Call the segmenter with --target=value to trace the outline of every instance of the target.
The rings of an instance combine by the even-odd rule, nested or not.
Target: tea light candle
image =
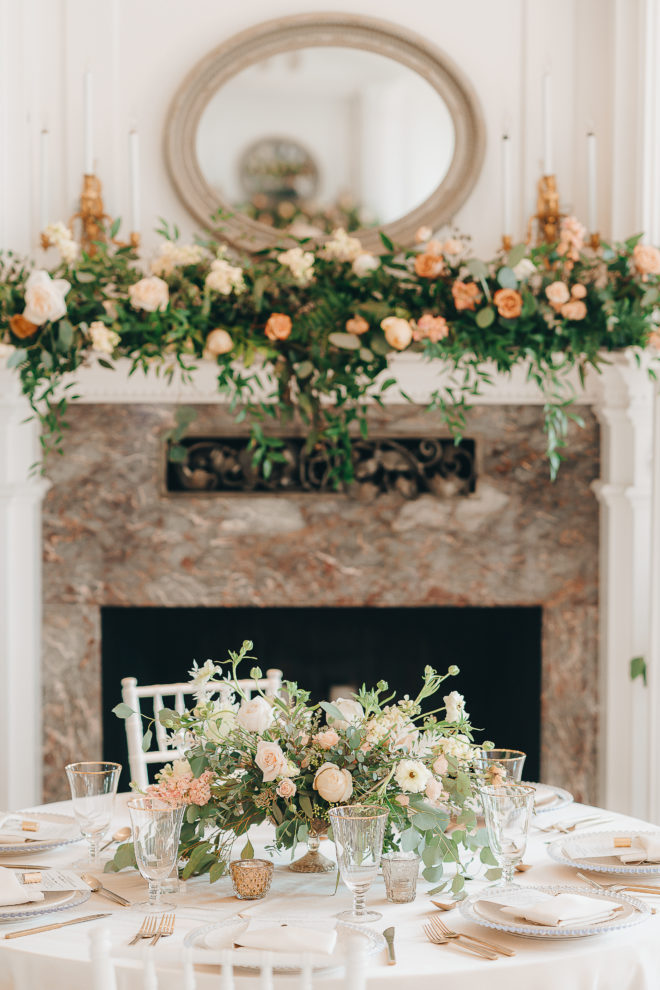
[[[551,78],[550,73],[546,72],[543,76],[543,92],[542,109],[543,135],[543,169],[544,175],[551,175],[553,171],[552,123],[552,97]]]
[[[598,232],[597,217],[597,193],[596,134],[590,131],[587,135],[587,190],[588,194],[587,205],[587,213],[588,229],[591,234]]]
[[[270,888],[273,874],[273,863],[269,861],[260,859],[248,859],[246,860],[235,860],[230,863],[230,868],[234,890],[238,899],[258,899],[264,897]]]
[[[511,184],[511,143],[509,135],[505,133],[502,137],[502,229],[502,235],[512,235]]]

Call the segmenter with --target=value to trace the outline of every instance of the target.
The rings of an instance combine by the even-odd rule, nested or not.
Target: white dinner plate
[[[28,816],[31,820],[62,824],[63,828],[62,837],[41,840],[35,839],[22,842],[0,842],[0,859],[3,855],[30,854],[42,852],[65,845],[71,844],[82,840],[79,827],[74,817],[57,814],[41,812],[26,812],[20,811],[22,817]]]
[[[557,862],[583,870],[629,876],[660,876],[660,863],[634,865],[622,863],[618,857],[619,853],[632,851],[628,849],[618,849],[614,847],[614,839],[624,837],[632,839],[632,850],[635,848],[635,836],[652,834],[660,836],[658,830],[621,829],[616,831],[606,831],[575,835],[564,836],[556,840],[548,846],[548,854]]]
[[[630,927],[639,923],[651,916],[651,908],[635,898],[619,893],[586,889],[582,886],[562,884],[550,884],[515,888],[509,891],[492,888],[491,894],[507,904],[494,904],[487,901],[489,893],[488,888],[462,902],[460,910],[467,919],[485,927],[526,937],[548,939],[569,939],[591,936]],[[563,893],[577,894],[599,901],[613,901],[620,910],[614,910],[609,918],[593,923],[575,923],[564,926],[543,926],[515,919],[503,912],[503,907],[525,903]]]
[[[557,810],[573,803],[574,799],[573,795],[568,791],[557,786],[536,782],[526,782],[521,782],[526,786],[531,786],[535,788],[537,792],[537,799],[539,803],[535,801],[534,810],[535,815]]]
[[[18,905],[0,906],[0,922],[12,922],[77,907],[87,901],[91,895],[91,890],[72,890],[68,891],[44,891],[44,899],[41,901]]]
[[[386,950],[386,940],[378,933],[362,925],[346,923],[333,919],[311,919],[307,917],[265,917],[243,918],[236,916],[191,930],[184,938],[184,945],[200,951],[195,956],[195,961],[201,964],[218,964],[220,952],[233,948],[233,936],[242,933],[248,924],[270,926],[277,924],[289,924],[312,929],[327,930],[335,925],[337,933],[337,943],[334,952],[329,955],[317,953],[309,955],[313,970],[317,975],[334,970],[343,964],[349,938],[360,936],[364,941],[364,950],[368,956]],[[233,966],[252,970],[259,969],[263,958],[263,952],[255,949],[237,948],[232,953]],[[273,954],[273,971],[280,973],[298,973],[301,969],[301,954],[297,952]]]

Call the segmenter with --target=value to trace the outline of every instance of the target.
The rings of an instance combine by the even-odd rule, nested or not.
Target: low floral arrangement
[[[10,253],[0,256],[0,349],[19,373],[22,387],[41,423],[43,447],[61,449],[67,399],[75,387],[75,370],[94,361],[111,369],[116,358],[129,357],[132,371],[156,365],[170,379],[178,368],[186,379],[201,359],[218,364],[218,388],[228,396],[231,409],[251,423],[254,460],[267,479],[284,459],[282,440],[269,434],[263,422],[294,420],[306,431],[308,448],[326,447],[337,484],[352,480],[351,437],[366,434],[368,400],[379,402],[397,380],[386,372],[391,354],[412,349],[452,371],[451,384],[435,390],[428,408],[458,437],[468,408],[495,368],[505,373],[521,362],[546,395],[545,413],[551,474],[558,470],[574,397],[566,372],[603,364],[603,352],[660,345],[660,251],[641,243],[641,236],[593,250],[585,244],[585,230],[574,217],[564,219],[558,243],[531,247],[521,244],[487,262],[471,257],[467,239],[455,236],[440,241],[423,227],[413,249],[398,249],[384,234],[382,255],[365,252],[358,238],[338,228],[325,242],[302,240],[281,250],[265,250],[240,259],[214,241],[180,244],[177,230],[162,224],[162,241],[148,273],[133,247],[114,245],[118,221],[91,254],[83,253],[64,224],[52,224],[44,233],[61,257],[54,270],[33,270],[31,263]],[[174,443],[171,458],[184,459],[186,450]]]
[[[255,666],[250,673],[256,684],[249,701],[238,683],[237,666],[249,657],[253,644],[246,640],[238,653],[231,652],[222,665],[209,660],[190,671],[197,704],[180,714],[167,708],[156,715],[163,726],[185,740],[185,757],[164,768],[147,792],[169,803],[186,805],[179,856],[186,861],[182,876],[208,872],[212,883],[225,872],[231,840],[245,835],[242,857],[254,856],[247,830],[267,820],[275,826],[275,848],[295,850],[296,845],[329,830],[329,809],[336,804],[371,803],[386,806],[390,812],[384,847],[418,851],[424,860],[424,878],[461,896],[465,877],[474,865],[487,864],[489,878],[500,876],[483,829],[477,828],[474,799],[480,775],[473,764],[472,730],[461,694],[454,691],[443,698],[444,705],[424,712],[424,704],[458,668],[451,666],[445,676],[426,666],[418,696],[396,699],[383,680],[371,691],[364,687],[352,698],[311,705],[308,692],[286,681],[282,697],[268,697],[255,687],[261,671]],[[135,863],[131,843],[121,846],[107,870],[118,870]],[[123,703],[113,710],[122,719],[134,713]],[[447,864],[457,867],[450,878],[444,879]],[[151,744],[151,728],[145,734],[145,748]]]

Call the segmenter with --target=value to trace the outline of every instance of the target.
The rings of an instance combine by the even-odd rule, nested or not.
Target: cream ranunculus
[[[244,729],[250,732],[254,732],[260,735],[269,728],[273,721],[274,716],[272,707],[262,696],[258,696],[249,700],[243,700],[239,708],[237,719],[238,724]]]
[[[368,252],[363,252],[352,262],[352,269],[355,275],[361,278],[380,267],[380,259],[376,256]]]
[[[243,269],[238,266],[231,265],[226,259],[221,257],[214,260],[211,264],[211,269],[205,278],[205,288],[220,293],[221,295],[240,294],[246,290]]]
[[[384,332],[388,344],[396,350],[404,350],[413,341],[413,329],[409,321],[402,318],[391,316],[382,320],[380,325]]]
[[[111,355],[120,342],[120,336],[101,321],[93,321],[88,328],[93,347],[95,351],[106,354]]]
[[[409,760],[403,760],[398,763],[395,771],[394,778],[402,791],[410,793],[420,793],[424,791],[431,774],[430,770],[420,761],[407,759]]]
[[[346,802],[353,792],[353,784],[350,772],[331,763],[324,763],[317,770],[314,778],[313,787],[323,799],[331,803]]]
[[[342,228],[338,228],[333,231],[330,239],[326,241],[323,250],[324,256],[329,259],[352,263],[362,252],[362,246],[360,240],[351,236]]]
[[[289,268],[293,276],[299,284],[306,285],[312,280],[314,273],[314,265],[315,257],[313,253],[308,251],[304,251],[301,247],[294,247],[278,255],[277,259],[280,264]]]
[[[333,706],[340,712],[343,717],[339,719],[327,714],[326,719],[327,724],[332,727],[339,730],[347,728],[349,724],[355,724],[363,719],[364,715],[364,711],[360,703],[353,699],[338,698],[332,702]]]
[[[65,297],[70,288],[70,283],[62,279],[52,279],[46,270],[36,270],[28,278],[25,285],[25,308],[22,316],[30,322],[38,326],[50,321],[60,320],[67,312]]]
[[[264,782],[269,782],[274,780],[278,777],[287,775],[288,761],[280,746],[277,743],[260,740],[257,746],[255,758],[255,763],[262,772]]]
[[[162,311],[166,309],[169,301],[169,291],[167,283],[159,277],[152,275],[141,279],[129,287],[129,296],[131,304],[135,309],[139,309],[149,312]]]
[[[462,694],[456,691],[452,691],[449,695],[443,698],[446,708],[446,720],[450,722],[457,722],[467,715],[465,711],[465,700]]]

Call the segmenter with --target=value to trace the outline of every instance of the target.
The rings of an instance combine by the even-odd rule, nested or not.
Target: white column
[[[19,808],[36,803],[40,800],[42,780],[41,679],[41,502],[49,484],[40,476],[29,478],[29,467],[39,458],[38,427],[34,421],[24,422],[30,411],[27,402],[21,394],[16,373],[1,367],[0,372],[0,754],[0,808]]]
[[[640,680],[630,682],[630,661],[635,655],[648,656],[649,640],[651,555],[650,543],[652,466],[653,386],[644,367],[638,367],[630,354],[609,355],[612,365],[604,368],[600,383],[601,393],[594,408],[601,427],[601,479],[593,485],[600,504],[600,729],[599,800],[605,807],[647,817],[649,800],[648,771],[649,694]]]

